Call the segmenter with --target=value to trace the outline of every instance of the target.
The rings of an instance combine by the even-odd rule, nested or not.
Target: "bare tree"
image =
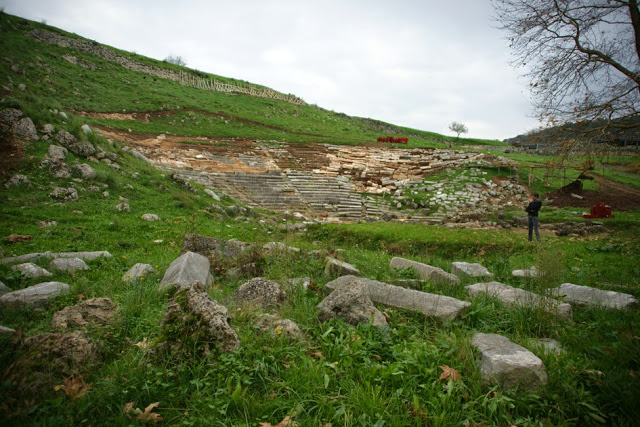
[[[552,125],[570,122],[599,122],[601,128],[609,126],[633,126],[640,110],[640,13],[637,0],[493,0],[498,26],[508,34],[508,39],[516,57],[514,65],[526,68],[525,74],[529,79],[534,102],[543,123]]]
[[[181,66],[186,66],[186,61],[180,56],[171,54],[165,58],[164,61],[170,63]]]
[[[466,125],[454,121],[454,122],[450,123],[449,126],[449,130],[457,134],[457,138],[459,138],[460,134],[469,132],[468,131],[468,129]]]

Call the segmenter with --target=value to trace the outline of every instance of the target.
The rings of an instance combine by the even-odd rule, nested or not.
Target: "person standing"
[[[536,236],[537,241],[540,241],[539,226],[539,222],[538,213],[542,206],[542,203],[539,199],[539,193],[533,193],[529,203],[525,210],[528,214],[528,239],[531,243],[533,235],[534,231]]]

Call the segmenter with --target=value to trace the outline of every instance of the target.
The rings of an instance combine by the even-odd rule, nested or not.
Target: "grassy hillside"
[[[194,183],[192,190],[131,155],[121,143],[81,131],[82,124],[103,125],[145,133],[353,144],[371,141],[396,127],[373,120],[353,118],[314,107],[245,96],[202,91],[140,73],[87,54],[38,42],[26,35],[33,29],[61,31],[0,13],[0,49],[1,96],[0,109],[17,106],[41,128],[49,123],[95,145],[119,165],[119,170],[104,162],[89,162],[96,172],[95,178],[53,178],[42,162],[52,141],[19,142],[3,127],[0,139],[3,148],[15,143],[21,162],[2,162],[30,179],[28,183],[0,187],[0,245],[4,257],[39,252],[109,251],[112,257],[89,262],[90,271],[57,272],[48,279],[70,284],[70,294],[51,299],[42,310],[0,309],[0,325],[17,330],[16,336],[0,335],[0,364],[4,376],[0,387],[0,425],[137,425],[156,421],[171,425],[275,425],[288,418],[300,426],[549,425],[635,425],[640,419],[639,339],[640,312],[574,307],[573,322],[545,313],[540,307],[513,308],[491,298],[470,299],[464,287],[476,281],[468,279],[455,286],[423,282],[418,289],[472,302],[467,314],[448,324],[405,310],[380,307],[391,326],[379,330],[366,323],[353,328],[341,320],[318,322],[315,311],[326,283],[324,254],[335,256],[358,267],[363,277],[384,281],[417,278],[411,271],[391,272],[390,258],[400,256],[449,270],[453,261],[479,262],[495,274],[494,280],[539,293],[567,282],[640,296],[640,210],[617,212],[615,218],[605,220],[606,232],[588,236],[560,237],[543,228],[543,244],[527,244],[524,229],[463,229],[400,223],[315,224],[305,232],[291,232],[292,217],[245,207],[226,196],[217,202]],[[197,351],[202,342],[182,354],[151,357],[148,353],[166,332],[160,325],[172,295],[158,290],[159,280],[179,253],[187,233],[252,242],[258,248],[246,255],[260,276],[274,280],[308,276],[314,285],[290,290],[278,314],[296,322],[306,337],[300,341],[261,332],[255,323],[262,310],[225,302],[242,347],[231,353]],[[25,338],[59,331],[50,326],[56,311],[99,296],[111,299],[119,308],[116,322],[104,327],[84,328],[99,350],[96,362],[75,372],[61,372],[55,363],[24,346]],[[534,393],[483,385],[478,365],[480,357],[470,344],[476,332],[500,334],[536,353],[544,362],[549,379],[546,387]],[[214,281],[208,295],[221,303],[254,274],[227,276],[228,264],[213,264]],[[42,281],[23,277],[7,264],[0,264],[0,280],[14,291]],[[148,120],[89,118],[79,112],[163,112]],[[413,135],[409,146],[444,146],[440,135],[397,127],[398,134]],[[571,208],[543,208],[542,222],[585,222]],[[156,271],[131,284],[121,278],[135,263],[150,263]],[[532,341],[550,337],[562,343],[563,354],[544,354]],[[49,197],[54,187],[76,188],[80,199],[61,203]],[[261,245],[272,240],[302,249],[298,252],[265,253]],[[545,274],[541,278],[515,279],[510,271],[535,265]],[[176,70],[173,65],[119,51],[141,63]],[[62,57],[69,54],[98,68],[94,71],[77,66]],[[638,171],[627,167],[623,179],[638,184]],[[70,152],[66,161],[71,166],[89,161]],[[553,178],[548,187],[540,186],[543,191],[557,190],[563,181]],[[158,214],[160,221],[142,221],[145,213]],[[504,215],[517,217],[521,208],[511,207]],[[527,163],[546,161],[532,156],[519,159]],[[628,166],[637,160],[624,158],[615,161]],[[39,259],[35,264],[49,269],[49,260]],[[120,203],[128,203],[130,211],[118,211]],[[66,119],[53,110],[68,112]]]

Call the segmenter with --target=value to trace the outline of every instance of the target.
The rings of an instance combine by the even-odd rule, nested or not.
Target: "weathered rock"
[[[38,224],[41,229],[47,228],[50,227],[54,227],[58,225],[57,221],[52,220],[49,220],[45,221],[40,221]]]
[[[375,327],[383,327],[388,326],[385,316],[375,307],[369,296],[365,285],[359,282],[355,282],[348,286],[343,286],[336,289],[317,305],[318,312],[317,317],[319,321],[326,321],[332,318],[341,318],[347,323],[356,327],[359,323],[367,323],[371,322]]]
[[[0,296],[1,296],[10,292],[12,292],[12,290],[8,287],[1,281],[0,282]]]
[[[92,133],[92,130],[90,126],[86,124],[84,124],[81,126],[81,130],[87,135]]]
[[[56,145],[50,145],[48,148],[48,154],[51,160],[54,161],[64,161],[68,153],[67,149],[63,147]]]
[[[350,276],[343,276],[327,283],[324,287],[325,292],[331,292],[342,287],[350,287],[357,283],[362,283],[367,291],[370,298],[374,303],[396,308],[405,309],[423,314],[428,317],[434,318],[445,321],[457,319],[460,316],[468,309],[471,304],[465,301],[461,301],[451,297],[423,292],[391,285],[378,281]]]
[[[327,257],[327,261],[324,272],[325,276],[343,276],[345,275],[360,276],[360,272],[353,266],[343,261],[341,261],[331,257]]]
[[[198,282],[205,286],[210,286],[212,282],[212,278],[210,272],[210,261],[205,257],[193,252],[187,252],[182,255],[173,261],[167,270],[159,286],[160,291],[173,288],[187,286],[195,282]]]
[[[211,196],[214,200],[219,201],[221,200],[219,196],[216,193],[209,189],[205,189],[204,191],[207,195]]]
[[[48,271],[33,263],[24,263],[18,265],[12,266],[11,269],[15,271],[19,271],[24,278],[29,278],[49,277],[53,275]]]
[[[534,308],[538,308],[550,313],[555,314],[568,319],[572,319],[572,309],[570,304],[565,303],[518,288],[516,288],[497,282],[489,282],[485,283],[478,283],[464,287],[471,296],[477,296],[481,294],[486,294],[492,297],[496,297],[505,304],[523,307]]]
[[[31,182],[27,176],[21,174],[17,174],[12,176],[9,180],[6,185],[6,187],[25,185],[27,185],[31,183]]]
[[[638,307],[638,301],[633,295],[611,291],[602,290],[595,288],[567,283],[563,283],[556,291],[558,295],[563,296],[565,302],[573,304],[595,306],[617,309],[632,309]]]
[[[474,278],[493,277],[493,274],[489,272],[486,268],[479,264],[475,263],[457,262],[452,262],[451,273],[462,279],[470,278]]]
[[[210,298],[205,289],[200,282],[195,282],[181,288],[173,297],[164,316],[162,323],[167,341],[160,345],[175,354],[187,347],[192,352],[194,345],[198,346],[197,351],[208,355],[213,349],[209,347],[212,342],[221,352],[230,352],[240,348],[240,342],[236,333],[230,326],[227,308]]]
[[[62,329],[79,328],[84,327],[90,324],[98,326],[105,326],[113,322],[116,318],[116,305],[108,298],[96,298],[81,302],[73,306],[68,306],[57,312],[53,316],[51,324],[52,328]]]
[[[134,149],[129,151],[131,155],[132,155],[136,158],[148,164],[151,164],[151,161],[141,153],[138,151]]]
[[[289,292],[293,292],[297,290],[297,289],[301,289],[305,290],[309,289],[312,284],[311,278],[307,277],[301,277],[297,278],[286,279],[279,282],[285,290]]]
[[[288,246],[286,244],[279,242],[268,242],[261,247],[266,253],[271,254],[276,254],[286,252],[292,252],[296,253],[301,252],[299,248]]]
[[[6,108],[0,111],[0,123],[10,128],[16,125],[23,116],[23,114],[21,110],[13,108]]]
[[[119,212],[128,212],[130,211],[130,207],[129,204],[125,203],[121,203],[117,205],[116,206],[116,210]]]
[[[74,136],[65,130],[60,130],[56,136],[56,140],[59,144],[63,146],[73,153],[79,156],[85,157],[89,157],[95,155],[96,153],[95,147],[89,142],[87,141],[78,142]]]
[[[67,284],[59,282],[45,282],[27,288],[7,293],[1,296],[0,297],[0,306],[9,307],[32,307],[37,308],[43,306],[46,302],[48,300],[58,295],[69,293],[70,288]]]
[[[124,282],[129,282],[134,281],[138,279],[143,278],[147,275],[153,273],[155,270],[153,266],[149,264],[140,263],[136,263],[128,272],[123,275],[121,280]]]
[[[51,270],[56,271],[72,272],[80,270],[90,270],[89,266],[80,258],[56,258],[51,261],[49,267]]]
[[[35,141],[39,139],[35,125],[31,119],[27,117],[24,117],[17,122],[13,130],[17,137],[24,140]]]
[[[514,270],[512,272],[512,276],[517,277],[524,277],[522,278],[531,277],[538,277],[539,273],[537,269],[537,267],[533,266],[528,269],[524,269]]]
[[[49,163],[49,173],[55,178],[61,179],[65,179],[71,177],[71,171],[67,165],[63,160],[55,161],[51,160]]]
[[[78,191],[74,188],[55,187],[53,191],[51,192],[49,196],[54,199],[60,201],[65,202],[69,201],[78,200]]]
[[[45,333],[25,338],[21,344],[20,351],[21,355],[13,365],[9,375],[10,381],[18,386],[19,391],[28,395],[36,395],[41,393],[45,390],[50,390],[55,385],[59,384],[61,378],[84,374],[99,360],[97,348],[84,331],[76,331],[71,333]]]
[[[296,340],[304,340],[304,334],[296,323],[289,319],[283,319],[275,315],[269,314],[263,314],[258,319],[255,325],[263,332],[268,332],[273,338],[284,337]]]
[[[160,217],[158,215],[154,214],[143,214],[141,218],[142,220],[149,221],[159,221],[160,219]]]
[[[410,260],[398,257],[394,257],[390,263],[390,269],[413,269],[422,280],[426,280],[432,283],[443,284],[459,284],[460,280],[457,276],[446,272],[443,269],[425,264]]]
[[[75,175],[79,176],[84,179],[91,179],[95,178],[97,174],[96,173],[94,169],[89,165],[87,164],[78,164],[73,167],[72,170]]]
[[[182,250],[183,253],[189,251],[197,253],[205,256],[209,256],[224,259],[236,259],[250,249],[252,245],[248,243],[242,242],[236,239],[232,239],[227,241],[208,236],[193,234],[185,234]]]
[[[542,361],[530,351],[512,342],[507,338],[497,334],[491,334],[477,333],[472,340],[472,346],[477,348],[480,352],[482,357],[480,369],[483,385],[488,387],[497,385],[503,388],[519,387],[524,390],[533,391],[538,390],[547,383],[547,375]]]
[[[49,135],[53,134],[55,130],[54,126],[51,124],[45,124],[42,128],[42,133]]]
[[[287,300],[287,296],[278,283],[259,277],[255,277],[237,288],[230,298],[240,304],[250,304],[258,306],[265,310],[279,305]]]

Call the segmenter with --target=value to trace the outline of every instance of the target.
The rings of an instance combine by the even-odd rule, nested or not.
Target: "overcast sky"
[[[182,56],[191,68],[264,85],[281,92],[295,94],[311,104],[346,114],[377,119],[403,126],[449,134],[448,124],[455,120],[469,126],[468,137],[501,139],[515,136],[539,126],[533,115],[525,79],[509,65],[511,54],[502,32],[495,28],[490,0],[434,1],[430,0],[134,0],[0,0],[5,12],[49,24],[108,45],[162,60],[170,54]]]

